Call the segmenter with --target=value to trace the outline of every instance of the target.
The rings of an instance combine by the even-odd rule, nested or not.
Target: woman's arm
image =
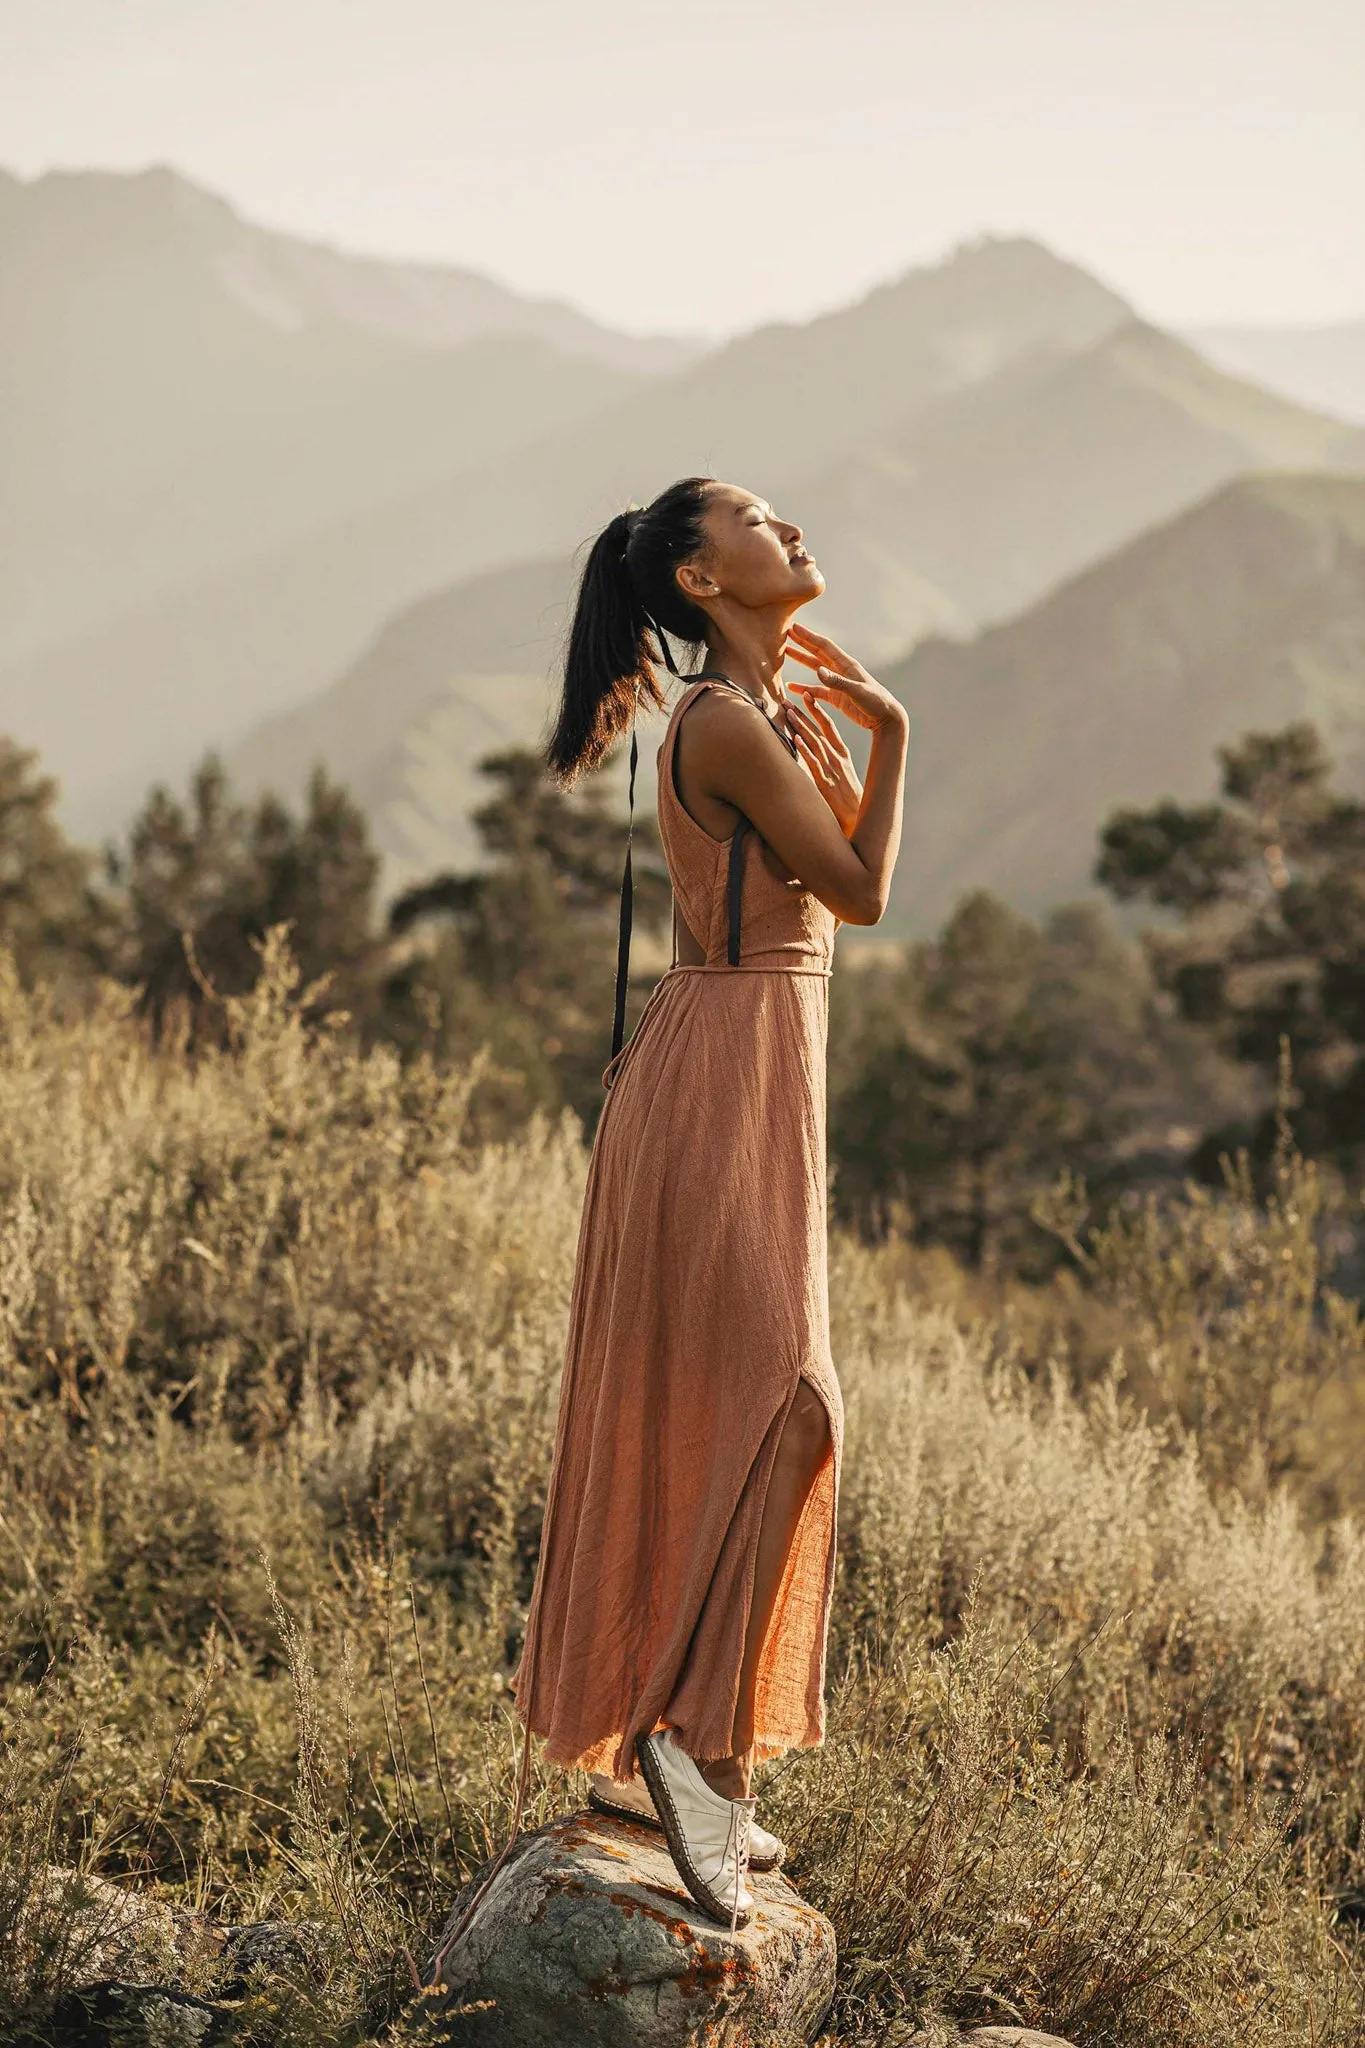
[[[843,923],[875,925],[885,912],[900,842],[909,721],[903,706],[835,643],[794,625],[787,653],[816,671],[816,679],[791,686],[804,697],[824,700],[872,733],[871,755],[857,821],[848,837],[810,776],[769,730],[765,714],[729,693],[715,693],[694,732],[693,769],[706,793],[742,810],[788,868]]]

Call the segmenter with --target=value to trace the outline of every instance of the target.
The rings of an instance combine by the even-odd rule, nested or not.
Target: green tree
[[[94,855],[68,841],[55,814],[58,790],[55,780],[39,772],[37,755],[0,736],[0,943],[13,955],[21,979],[30,986],[40,979],[80,989],[105,962],[116,935],[110,909],[93,883]]]
[[[346,791],[315,769],[302,815],[297,817],[271,793],[246,806],[234,800],[219,758],[209,754],[192,777],[188,802],[183,804],[162,786],[153,790],[131,829],[126,848],[108,851],[108,878],[124,904],[126,937],[118,965],[123,978],[142,986],[147,1012],[160,1020],[174,1002],[199,1008],[208,985],[220,995],[240,995],[253,985],[259,963],[256,945],[272,925],[289,923],[291,947],[307,981],[331,973],[324,1004],[367,1013],[383,959],[375,924],[375,893],[379,867],[364,815]]]
[[[1365,806],[1332,791],[1333,764],[1313,724],[1301,721],[1274,733],[1251,733],[1221,750],[1221,801],[1187,809],[1168,801],[1151,809],[1116,811],[1104,828],[1096,877],[1122,901],[1146,901],[1176,915],[1177,926],[1146,935],[1157,977],[1174,995],[1184,1016],[1209,1030],[1228,1054],[1257,1071],[1264,1107],[1253,1149],[1267,1157],[1274,1143],[1273,1095],[1282,1039],[1288,1041],[1296,1084],[1292,1118],[1296,1139],[1308,1154],[1333,1157],[1357,1178],[1365,1167]],[[1222,1150],[1229,1134],[1216,1133],[1207,1150]]]
[[[417,940],[409,965],[390,982],[390,998],[414,1035],[434,1003],[440,1044],[450,1053],[465,1054],[487,1041],[503,1073],[516,1076],[511,1093],[551,1108],[568,1101],[591,1128],[602,1105],[601,1073],[609,1056],[624,829],[597,777],[570,793],[557,788],[534,750],[516,748],[485,756],[477,765],[495,792],[473,817],[489,863],[471,874],[443,874],[406,892],[390,909],[390,933]],[[653,821],[636,817],[632,859],[636,929],[658,934],[667,922],[671,896]]]
[[[1087,1169],[1097,1190],[1111,1189],[1144,1168],[1167,1174],[1195,1132],[1184,1122],[1201,1081],[1199,1048],[1163,1006],[1138,948],[1124,942],[1094,906],[1068,907],[1039,927],[981,890],[963,898],[936,941],[911,947],[899,972],[881,976],[871,1005],[831,1064],[839,1079],[830,1110],[836,1213],[874,1237],[899,1224],[926,1240],[947,1243],[974,1269],[1031,1263],[1044,1256],[1044,1238],[1030,1218],[1030,1203],[1063,1166]]]

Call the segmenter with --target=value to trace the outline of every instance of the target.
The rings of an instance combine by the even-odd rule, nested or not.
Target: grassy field
[[[84,1872],[235,1922],[276,1915],[313,1923],[316,1964],[305,1982],[262,1985],[255,2025],[301,2043],[405,2039],[408,1975],[459,1883],[503,1836],[512,1803],[511,1670],[531,1582],[586,1159],[574,1122],[538,1121],[504,1147],[472,1144],[468,1108],[482,1076],[354,1053],[342,1029],[305,1030],[288,956],[275,944],[221,1051],[149,1046],[122,991],[74,1020],[0,979],[0,1716],[0,2011],[7,2026],[42,2013],[82,1968]],[[1088,1248],[1096,1345],[1062,1344],[1067,1313],[969,1314],[940,1271],[906,1246],[831,1241],[832,1334],[849,1417],[827,1745],[768,1769],[764,1817],[798,1847],[790,1874],[836,1922],[842,1955],[836,2038],[894,2044],[933,2016],[1039,2024],[1091,2048],[1346,2048],[1364,2033],[1365,1545],[1330,1457],[1351,1441],[1365,1359],[1355,1314],[1324,1291],[1316,1265],[1314,1177],[1290,1158],[1269,1211],[1237,1189],[1132,1217]],[[548,1772],[533,1787],[538,1816],[580,1801],[584,1784]],[[189,1975],[208,1992],[217,1966],[206,1948]],[[155,1945],[155,1918],[126,1940]]]

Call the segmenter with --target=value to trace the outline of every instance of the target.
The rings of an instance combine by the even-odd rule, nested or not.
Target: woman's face
[[[825,591],[825,580],[813,557],[803,548],[801,527],[778,517],[766,500],[740,487],[719,482],[708,490],[703,520],[709,545],[694,563],[680,566],[677,579],[688,596],[705,604],[722,596],[750,610],[805,604]]]

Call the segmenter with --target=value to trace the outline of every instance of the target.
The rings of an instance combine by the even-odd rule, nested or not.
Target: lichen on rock
[[[836,1953],[833,1929],[777,1872],[749,1877],[757,1906],[747,1926],[735,1932],[705,1916],[686,1893],[660,1835],[642,1826],[582,1812],[519,1839],[459,1942],[445,1959],[441,1983],[425,1998],[432,2040],[502,2048],[678,2048],[723,2041],[726,2048],[760,2048],[815,2039],[833,1997]],[[482,1873],[456,1904],[446,1928],[456,1925]]]

